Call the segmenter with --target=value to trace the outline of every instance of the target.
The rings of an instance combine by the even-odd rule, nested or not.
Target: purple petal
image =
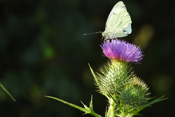
[[[106,41],[101,45],[104,55],[110,59],[122,60],[128,62],[138,62],[142,60],[143,55],[141,50],[140,49],[140,48],[133,44],[129,43],[125,42],[127,41],[123,41],[116,39],[112,39],[114,40],[108,40]]]

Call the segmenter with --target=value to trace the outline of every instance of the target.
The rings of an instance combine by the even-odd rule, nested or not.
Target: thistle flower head
[[[143,56],[142,52],[139,47],[136,47],[138,46],[125,42],[127,41],[123,41],[116,39],[111,39],[113,40],[108,40],[104,42],[101,46],[104,54],[105,56],[112,60],[120,60],[128,62],[137,62],[141,61]]]
[[[127,81],[128,79],[132,78],[134,74],[131,67],[127,65],[129,64],[128,63],[123,61],[110,61],[102,67],[100,68],[100,72],[95,74],[92,69],[90,66],[90,68],[93,75],[95,79],[95,81],[100,93],[107,97],[114,94],[118,94],[118,91],[122,89],[124,85]]]

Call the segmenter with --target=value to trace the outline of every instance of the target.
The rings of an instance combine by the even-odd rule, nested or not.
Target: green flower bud
[[[127,107],[129,108],[127,109],[132,108],[138,108],[144,104],[146,104],[150,98],[149,97],[150,92],[149,94],[148,89],[148,88],[146,84],[138,78],[137,77],[133,77],[135,78],[132,78],[127,82],[125,86],[122,90],[120,94],[120,99],[123,104]]]
[[[108,96],[109,92],[112,95],[118,93],[123,87],[128,80],[129,79],[133,76],[132,70],[128,64],[127,62],[123,61],[114,60],[109,62],[108,63],[108,64],[104,66],[100,69],[100,73],[97,73],[96,77],[97,79],[96,78],[96,83],[99,88],[99,92],[104,95],[107,96]]]

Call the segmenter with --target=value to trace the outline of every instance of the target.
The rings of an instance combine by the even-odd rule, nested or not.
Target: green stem
[[[121,114],[117,116],[120,117],[133,117],[133,114],[126,112],[121,112]]]
[[[115,109],[116,105],[113,99],[111,97],[109,100],[109,106],[108,110],[107,117],[115,117]]]

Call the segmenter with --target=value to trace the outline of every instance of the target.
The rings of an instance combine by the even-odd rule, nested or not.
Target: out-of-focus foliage
[[[93,79],[87,64],[90,63],[92,67],[97,69],[107,61],[107,59],[103,57],[100,46],[101,42],[101,35],[95,35],[83,36],[83,33],[95,32],[104,30],[106,19],[112,7],[119,1],[109,0],[28,0],[0,0],[0,80],[2,83],[14,97],[17,102],[15,103],[0,89],[0,116],[5,117],[47,117],[51,116],[56,117],[75,117],[82,116],[82,113],[73,108],[46,98],[44,98],[44,95],[51,95],[68,101],[77,104],[81,105],[80,100],[88,104],[92,93],[94,96],[94,110],[104,116],[106,102],[104,97],[96,92]],[[142,113],[145,117],[158,117],[173,116],[170,114],[174,113],[174,101],[175,95],[174,91],[175,73],[174,69],[175,63],[174,53],[175,49],[173,48],[175,41],[173,31],[174,26],[173,13],[173,2],[169,1],[158,0],[136,1],[132,0],[124,2],[133,21],[132,26],[133,30],[132,34],[125,38],[125,40],[140,45],[144,52],[144,58],[141,64],[134,66],[136,72],[148,85],[153,96],[159,97],[165,94],[169,99],[160,103],[153,105],[153,107],[145,109]]]

